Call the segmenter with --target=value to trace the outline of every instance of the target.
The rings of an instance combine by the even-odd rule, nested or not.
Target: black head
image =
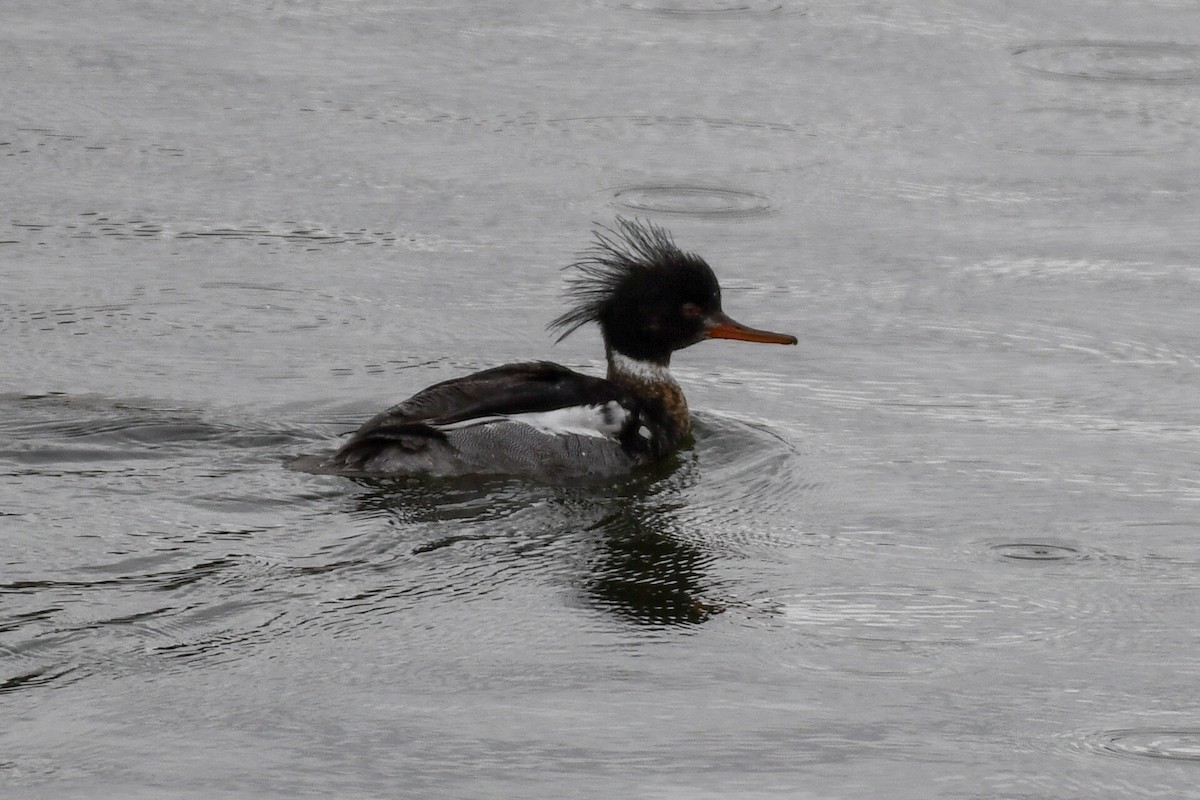
[[[562,330],[559,341],[586,323],[598,322],[607,347],[633,359],[668,364],[671,353],[707,338],[735,338],[743,340],[795,344],[795,337],[750,329],[735,323],[722,312],[720,287],[712,270],[701,257],[678,249],[668,232],[654,224],[617,218],[615,228],[598,227],[593,246],[580,255],[580,260],[567,268],[579,271],[569,281],[568,296],[575,302],[572,308],[549,324],[551,329]]]

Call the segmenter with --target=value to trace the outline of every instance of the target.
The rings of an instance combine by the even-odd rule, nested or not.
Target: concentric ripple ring
[[[1011,52],[1019,68],[1035,74],[1052,78],[1102,82],[1178,84],[1200,82],[1200,46],[1172,43],[1113,41],[1066,40],[1037,42],[1012,48]]]
[[[615,203],[631,211],[716,218],[744,218],[772,213],[776,210],[765,197],[751,192],[716,186],[706,186],[691,184],[649,184],[623,187],[611,191]]]
[[[994,554],[1004,559],[1022,561],[1057,561],[1079,559],[1085,556],[1079,549],[1067,545],[1033,542],[1007,542],[991,545],[989,549]]]

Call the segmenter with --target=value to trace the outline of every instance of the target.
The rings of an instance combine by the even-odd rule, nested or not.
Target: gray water
[[[1200,798],[1200,403],[1200,4],[1173,0],[865,3],[714,0],[492,4],[442,2],[5,3],[0,43],[0,784],[3,797]],[[589,372],[604,368],[594,330],[553,345],[543,326],[561,311],[562,266],[618,213],[659,222],[714,265],[735,319],[800,336],[798,349],[709,342],[678,354],[674,366],[696,416],[696,444],[659,469],[610,486],[370,484],[286,470],[289,457],[330,450],[367,416],[433,382],[515,360],[549,358]]]

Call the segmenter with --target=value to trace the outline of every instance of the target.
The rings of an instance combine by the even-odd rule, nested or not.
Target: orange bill
[[[761,343],[788,344],[795,345],[798,341],[795,336],[750,328],[735,321],[720,311],[708,317],[707,321],[706,338],[730,339]]]

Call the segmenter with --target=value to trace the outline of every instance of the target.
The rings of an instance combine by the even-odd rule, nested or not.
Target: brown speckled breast
[[[646,381],[627,374],[617,373],[610,375],[609,379],[627,389],[637,397],[657,428],[658,449],[661,455],[674,451],[690,433],[690,415],[686,399],[679,385],[672,381]]]

